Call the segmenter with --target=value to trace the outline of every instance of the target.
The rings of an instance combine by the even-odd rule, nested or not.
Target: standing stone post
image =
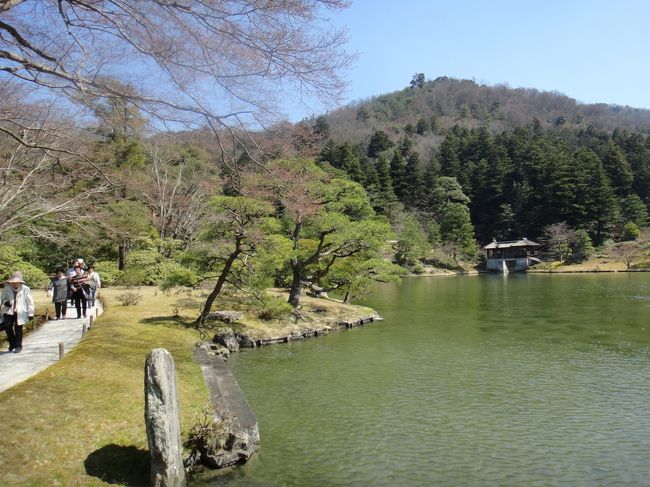
[[[176,487],[185,485],[185,473],[181,455],[182,449],[180,434],[179,413],[176,385],[175,365],[171,355],[166,349],[153,349],[147,356],[145,367],[145,418],[151,462],[150,485],[156,487]]]

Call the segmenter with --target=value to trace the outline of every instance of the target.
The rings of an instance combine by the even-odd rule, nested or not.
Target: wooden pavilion
[[[541,245],[525,238],[518,240],[497,242],[495,238],[490,244],[483,247],[487,254],[487,270],[500,272],[519,271],[524,271],[532,265],[542,261],[536,257],[537,250]]]

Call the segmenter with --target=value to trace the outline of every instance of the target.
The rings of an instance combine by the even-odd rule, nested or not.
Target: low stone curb
[[[263,339],[254,339],[245,334],[235,333],[235,336],[240,346],[246,348],[255,348],[263,346],[301,340],[308,338],[316,337],[343,330],[360,326],[377,321],[384,320],[378,315],[372,315],[370,316],[351,321],[339,321],[331,325],[322,326],[318,328],[308,329],[298,332],[293,332],[288,335]]]

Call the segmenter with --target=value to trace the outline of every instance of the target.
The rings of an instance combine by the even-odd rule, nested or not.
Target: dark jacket
[[[52,279],[48,288],[52,291],[52,301],[56,303],[57,302],[65,302],[68,298],[68,281],[66,277],[59,278],[55,278]]]

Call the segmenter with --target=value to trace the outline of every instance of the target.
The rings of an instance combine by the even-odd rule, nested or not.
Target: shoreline
[[[325,335],[343,330],[361,326],[378,321],[384,321],[376,312],[372,315],[352,320],[340,320],[332,324],[326,324],[318,325],[299,331],[294,331],[287,335],[276,336],[265,338],[253,338],[249,335],[245,333],[234,333],[236,339],[240,347],[247,348],[258,348],[263,346],[281,343],[287,343]]]

